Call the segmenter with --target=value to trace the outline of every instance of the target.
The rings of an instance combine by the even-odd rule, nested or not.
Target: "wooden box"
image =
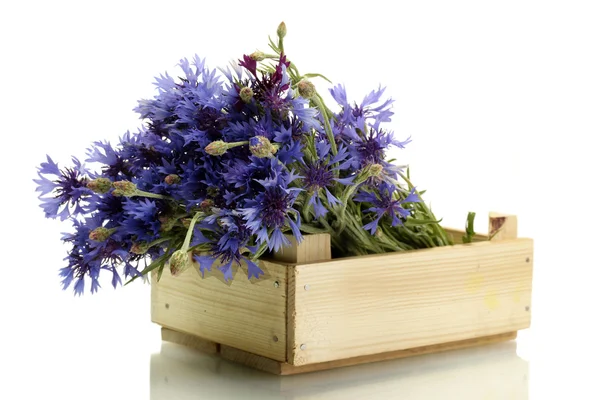
[[[239,269],[233,281],[226,284],[218,271],[203,278],[192,268],[175,278],[165,273],[159,282],[152,280],[152,321],[162,326],[163,339],[219,354],[224,358],[276,374],[286,375],[434,352],[514,339],[518,330],[529,328],[533,256],[533,240],[518,237],[516,216],[491,213],[489,235],[476,235],[473,243],[403,252],[336,259],[332,260],[328,235],[310,235],[299,245],[288,248],[277,254],[273,260],[262,260],[260,266],[266,274],[259,280],[248,281],[243,270]],[[458,244],[463,232],[448,229]]]

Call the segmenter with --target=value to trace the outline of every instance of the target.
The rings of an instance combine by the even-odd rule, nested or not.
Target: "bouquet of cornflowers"
[[[95,142],[87,151],[87,163],[102,165],[93,171],[75,158],[71,167],[61,169],[50,157],[39,168],[36,182],[46,217],[72,221],[75,230],[61,239],[72,247],[60,272],[64,289],[72,285],[76,294],[82,294],[88,279],[92,293],[98,291],[100,271],[110,271],[114,287],[122,283],[121,276],[130,281],[156,270],[159,278],[166,265],[174,276],[188,268],[195,268],[203,274],[214,266],[230,281],[236,268],[245,268],[249,279],[263,275],[257,259],[263,255],[302,240],[305,234],[330,233],[333,255],[339,257],[408,250],[453,244],[409,178],[408,170],[386,160],[386,150],[393,146],[403,149],[411,140],[398,140],[383,126],[392,119],[392,99],[383,99],[384,88],[371,91],[360,103],[351,103],[342,84],[328,90],[340,109],[329,110],[310,79],[327,79],[319,74],[302,74],[284,52],[283,40],[287,30],[282,22],[268,53],[254,52],[226,68],[211,71],[198,56],[180,61],[181,76],[176,79],[165,73],[156,79],[158,94],[151,100],[141,100],[135,110],[146,123],[137,133],[125,133],[116,147],[105,141]]]

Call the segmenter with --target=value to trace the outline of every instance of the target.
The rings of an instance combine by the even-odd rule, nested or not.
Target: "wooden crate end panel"
[[[259,280],[248,281],[244,271],[239,267],[232,282],[227,285],[220,280],[218,270],[202,279],[197,271],[189,268],[176,278],[164,273],[160,282],[152,281],[152,320],[163,326],[212,341],[232,346],[268,357],[276,360],[285,361],[287,356],[286,351],[286,297],[287,275],[286,267],[278,264],[261,261],[261,267],[265,272],[266,277]]]

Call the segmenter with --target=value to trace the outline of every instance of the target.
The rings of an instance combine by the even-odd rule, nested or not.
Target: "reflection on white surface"
[[[516,341],[504,343],[404,359],[381,362],[293,376],[280,377],[261,372],[209,355],[171,343],[163,342],[160,353],[151,356],[150,381],[150,400],[225,399],[378,399],[382,398],[427,400],[444,399],[478,400],[507,399],[528,400],[529,363],[516,355]]]

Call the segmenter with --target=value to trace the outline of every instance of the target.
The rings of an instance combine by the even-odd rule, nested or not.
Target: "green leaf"
[[[437,224],[441,222],[441,220],[425,219],[421,219],[423,220],[412,218],[408,218],[404,223],[405,226],[410,227],[424,225],[433,224]]]
[[[316,234],[321,233],[325,233],[330,232],[325,229],[314,227],[304,223],[300,225],[300,230],[307,233],[312,233]]]
[[[165,254],[160,257],[156,259],[143,270],[141,272],[142,276],[146,275],[147,274],[153,270],[162,266],[163,267],[167,260],[170,255],[170,248]],[[129,279],[124,285],[125,286],[136,280],[139,276],[133,276],[135,277]]]
[[[317,73],[308,73],[303,75],[305,77],[311,78],[315,77],[319,77],[323,79],[332,84],[334,84],[328,78],[321,74]]]
[[[475,234],[474,227],[475,212],[469,212],[467,218],[465,228],[465,234],[462,238],[463,243],[471,243],[473,238]]]

